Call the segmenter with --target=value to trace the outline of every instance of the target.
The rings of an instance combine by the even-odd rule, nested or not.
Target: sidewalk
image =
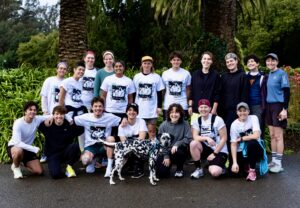
[[[30,177],[20,180],[14,180],[10,169],[10,165],[0,165],[0,207],[3,208],[43,208],[70,208],[84,207],[89,208],[108,207],[112,208],[127,207],[153,207],[157,208],[164,207],[172,208],[179,207],[237,207],[241,208],[280,207],[296,208],[300,207],[300,153],[289,156],[285,156],[283,162],[285,171],[279,174],[270,174],[253,182],[246,182],[244,178],[231,178],[227,177],[220,179],[214,179],[207,175],[203,178],[198,180],[192,180],[188,177],[193,170],[193,165],[185,165],[186,175],[184,179],[177,179],[173,178],[160,181],[157,186],[151,186],[147,176],[140,179],[132,179],[125,175],[126,181],[120,181],[115,176],[116,185],[110,186],[108,179],[103,178],[104,173],[103,169],[97,170],[95,174],[87,174],[82,170],[77,169],[78,177],[70,179],[52,180],[49,176],[46,169],[46,176],[38,177]]]

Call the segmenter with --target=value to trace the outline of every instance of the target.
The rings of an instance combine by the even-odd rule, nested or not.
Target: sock
[[[201,161],[199,159],[198,161],[194,161],[194,164],[196,168],[201,168]]]
[[[277,152],[272,152],[272,162],[275,163],[276,163],[276,160]]]
[[[112,169],[113,159],[109,158],[108,157],[107,169],[111,169],[110,170]]]
[[[275,163],[281,167],[282,165],[281,161],[282,161],[283,154],[281,154],[277,153],[275,162],[277,162]]]

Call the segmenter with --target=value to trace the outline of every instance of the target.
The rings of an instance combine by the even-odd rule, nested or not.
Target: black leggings
[[[247,159],[251,169],[255,169],[256,165],[256,163],[260,161],[263,157],[263,149],[260,145],[257,140],[251,140],[247,142]]]
[[[188,151],[186,147],[181,146],[179,147],[178,147],[177,151],[175,154],[171,154],[171,150],[169,153],[171,163],[169,167],[166,167],[163,163],[164,157],[163,155],[159,155],[157,159],[156,166],[157,175],[162,178],[166,178],[170,177],[170,173],[171,167],[173,163],[176,164],[177,168],[177,170],[183,170],[183,166],[188,154]]]

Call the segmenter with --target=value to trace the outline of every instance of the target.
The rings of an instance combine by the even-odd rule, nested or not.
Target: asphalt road
[[[220,179],[214,179],[207,175],[203,178],[198,180],[191,180],[188,176],[193,169],[193,165],[185,165],[186,175],[184,179],[177,179],[173,178],[161,180],[157,186],[151,186],[147,177],[132,180],[129,176],[125,176],[126,181],[120,181],[116,178],[117,185],[110,186],[108,179],[103,178],[104,173],[104,169],[99,169],[93,174],[86,174],[82,168],[77,168],[78,178],[54,180],[49,177],[46,168],[46,175],[41,177],[32,176],[19,180],[13,179],[12,172],[9,165],[0,165],[0,208],[58,208],[62,207],[67,208],[88,207],[86,208],[107,207],[113,208],[126,207],[132,208],[149,207],[166,207],[170,208],[179,207],[240,207],[244,208],[277,207],[300,208],[300,153],[284,157],[284,165],[285,171],[279,174],[270,174],[253,182],[246,182],[244,178],[234,178],[224,177]]]

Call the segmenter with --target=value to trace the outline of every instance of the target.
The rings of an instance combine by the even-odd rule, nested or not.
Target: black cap
[[[135,103],[132,103],[128,104],[126,108],[126,112],[131,108],[138,113],[139,112],[139,108],[137,104]]]

